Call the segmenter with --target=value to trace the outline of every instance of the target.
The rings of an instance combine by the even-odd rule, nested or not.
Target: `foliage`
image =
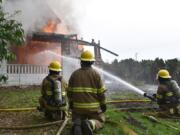
[[[2,5],[2,0],[0,0],[0,62],[2,62],[2,60],[11,61],[9,60],[14,60],[16,56],[15,55],[15,54],[10,51],[10,47],[14,45],[22,45],[24,41],[24,30],[22,28],[22,24],[13,19],[12,19],[14,15],[18,13],[18,11],[17,11],[12,15],[9,14],[4,12],[1,3]],[[1,76],[0,74],[0,82],[6,82],[8,78],[7,76],[2,74]]]
[[[104,63],[103,66],[104,69],[111,72],[113,74],[133,83],[137,81],[139,81],[150,84],[155,84],[156,82],[156,75],[160,68],[161,69],[167,69],[170,73],[174,80],[175,79],[179,84],[180,82],[180,61],[177,59],[172,59],[164,61],[165,60],[157,58],[154,60],[147,60],[137,61],[133,59],[127,59],[119,61],[115,60],[110,64],[108,63]]]
[[[2,75],[0,75],[0,82],[4,82],[4,83],[8,80],[8,76]]]
[[[15,55],[9,50],[10,46],[15,45],[21,45],[24,41],[24,30],[22,28],[22,24],[11,18],[18,12],[16,12],[12,15],[9,14],[4,12],[2,6],[0,5],[0,60],[1,62],[4,59],[9,61],[10,60],[15,59]],[[2,1],[0,1],[0,3],[1,5],[2,3]]]

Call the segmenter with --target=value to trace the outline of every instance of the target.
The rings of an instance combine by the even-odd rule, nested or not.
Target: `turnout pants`
[[[72,111],[72,121],[74,122],[78,120],[78,119],[82,120],[80,121],[88,119],[91,124],[94,131],[96,131],[102,128],[104,124],[105,120],[105,115],[102,113],[95,112],[81,113]]]
[[[165,104],[163,105],[159,105],[159,106],[162,111],[166,111],[168,114],[175,115],[180,115],[180,104],[167,104],[169,105]]]

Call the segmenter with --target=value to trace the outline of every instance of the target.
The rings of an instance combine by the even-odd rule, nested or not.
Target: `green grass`
[[[142,135],[180,135],[180,125],[180,120],[167,119],[157,118],[161,122],[170,124],[178,128],[179,128],[178,130],[173,129],[162,124],[154,122],[149,119],[145,117],[144,117],[142,112],[125,112],[115,111],[111,109],[110,109],[106,112],[106,116],[112,121],[119,123],[119,126],[116,125],[116,126],[109,125],[108,122],[102,130],[98,132],[98,134],[109,135],[109,134],[114,135],[127,134],[122,130],[124,125],[136,132],[137,134]],[[135,124],[132,122],[131,121],[127,121],[126,118],[128,118],[131,117],[137,121],[138,121],[139,124]]]
[[[180,119],[170,119],[156,118],[162,122],[167,123],[176,127],[179,128],[178,130],[173,129],[162,124],[154,122],[143,116],[143,112],[124,112],[116,111],[114,106],[109,106],[107,111],[106,113],[107,121],[105,124],[104,128],[94,134],[99,135],[126,135],[125,130],[124,132],[124,127],[127,127],[135,132],[139,135],[180,135],[180,123]],[[21,89],[17,88],[0,89],[0,108],[13,108],[32,107],[36,107],[38,104],[38,99],[40,96],[40,88],[38,87],[32,87],[30,88]],[[34,112],[30,112],[4,113],[0,113],[0,125],[7,125],[12,123],[10,121],[14,120],[12,124],[17,125],[25,125],[42,123],[47,122],[44,118],[42,114],[37,111]],[[44,131],[48,133],[48,135],[51,134],[55,134],[57,130],[58,126],[53,126],[55,127],[45,128],[40,130],[38,129],[31,130],[25,131],[12,131],[0,130],[0,134],[12,134],[16,133],[18,135],[24,134],[31,135],[39,135],[44,133]],[[113,98],[122,99],[127,99],[140,98],[140,96],[138,97],[132,93],[126,92],[128,93],[120,93],[112,95]],[[69,135],[67,134],[70,129],[69,125],[63,135]],[[135,120],[134,124],[129,118],[131,118],[135,119]]]
[[[12,88],[2,89],[1,87],[0,92],[0,108],[17,108],[22,107],[20,108],[27,107],[36,107],[38,104],[38,100],[40,96],[40,88],[38,87],[32,87],[24,89],[22,89],[11,87]]]

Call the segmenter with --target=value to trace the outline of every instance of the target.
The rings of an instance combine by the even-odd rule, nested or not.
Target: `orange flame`
[[[48,21],[47,25],[41,30],[44,32],[51,33],[56,31],[57,27],[57,25],[56,21],[51,20],[49,21]]]

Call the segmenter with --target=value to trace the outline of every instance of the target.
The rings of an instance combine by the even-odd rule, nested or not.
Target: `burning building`
[[[47,4],[45,4],[44,0],[39,0],[40,5],[38,6],[43,7],[41,13],[43,12],[43,14],[37,13],[40,16],[34,17],[37,15],[35,14],[29,19],[29,16],[25,16],[26,18],[24,24],[30,23],[26,21],[29,20],[34,22],[38,22],[39,17],[41,17],[41,23],[32,23],[36,29],[32,29],[31,32],[27,33],[27,38],[25,46],[18,46],[11,48],[16,55],[17,56],[16,60],[8,64],[2,66],[3,68],[2,73],[7,74],[8,78],[7,85],[39,85],[43,79],[48,73],[47,65],[53,60],[57,60],[61,62],[63,66],[63,75],[67,81],[72,72],[79,66],[79,62],[76,60],[68,59],[68,62],[61,58],[65,56],[77,58],[83,50],[85,45],[94,46],[95,56],[96,60],[96,64],[100,65],[102,61],[101,57],[100,48],[115,55],[116,54],[100,46],[100,42],[96,43],[92,39],[92,42],[83,41],[78,39],[77,34],[72,34],[72,27],[68,24],[65,23],[65,21],[61,20],[56,11]],[[31,4],[33,9],[37,5],[34,2],[22,0],[18,3],[18,9],[20,4],[22,4],[22,11],[26,13],[26,3],[29,9]],[[9,1],[13,5],[9,8],[10,10],[14,6],[13,2],[19,2],[17,1]],[[63,1],[55,1],[60,3]],[[37,11],[39,11],[39,7],[37,7]],[[62,9],[61,12],[65,13]],[[32,12],[27,12],[30,13]]]
[[[79,54],[83,49],[83,47],[81,47],[74,42],[71,42],[67,40],[63,42],[63,38],[66,37],[73,39],[77,39],[77,35],[70,35],[68,32],[68,30],[64,24],[61,24],[61,21],[57,20],[51,20],[47,22],[46,26],[43,27],[41,31],[37,32],[34,32],[32,35],[30,34],[27,35],[27,41],[25,45],[23,46],[13,47],[12,49],[14,53],[15,53],[17,57],[16,61],[12,62],[13,63],[20,64],[24,64],[43,65],[47,65],[53,60],[57,60],[61,61],[61,57],[62,53],[65,55],[69,54],[70,55],[79,55]],[[45,40],[39,41],[33,38],[32,36],[36,35],[40,32],[43,35],[54,34],[52,33],[61,35],[61,41],[55,42],[54,40],[52,43],[52,39],[48,39],[48,38]]]

